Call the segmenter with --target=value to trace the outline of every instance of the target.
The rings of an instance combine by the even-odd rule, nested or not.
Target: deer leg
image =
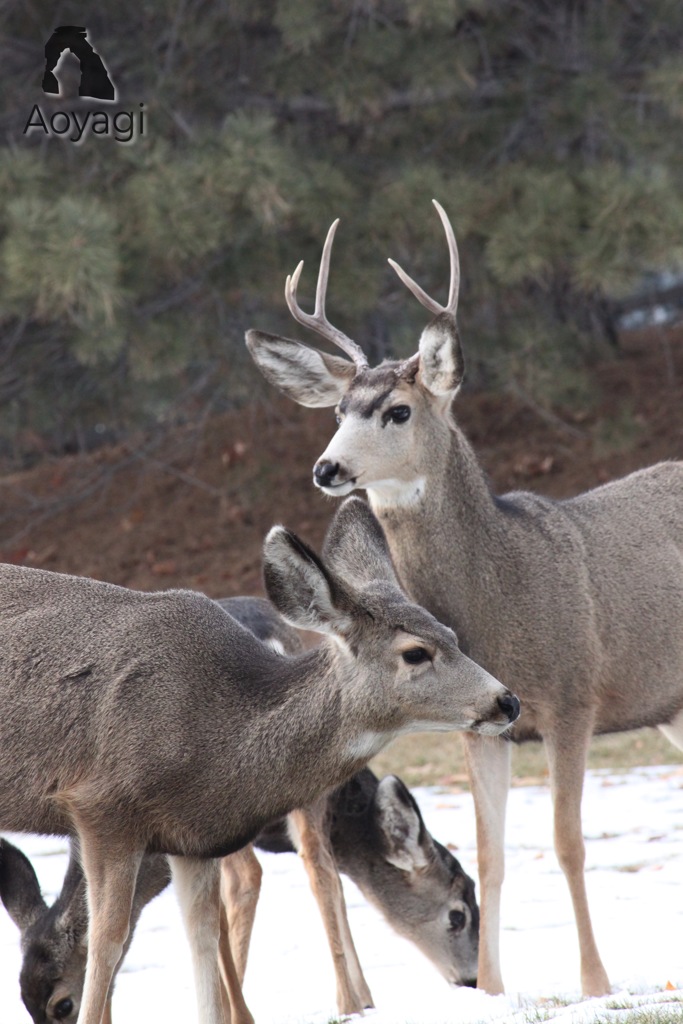
[[[254,1020],[245,1001],[242,989],[242,984],[235,963],[231,947],[228,923],[225,907],[221,904],[220,919],[219,956],[219,967],[222,983],[221,994],[226,1024],[254,1024]]]
[[[474,801],[476,822],[478,867],[480,887],[480,925],[477,986],[492,995],[504,992],[500,963],[500,906],[502,885],[504,877],[504,837],[506,806],[510,780],[511,746],[509,742],[472,733],[463,735],[469,777]]]
[[[230,1024],[253,1024],[253,1018],[244,1000],[242,985],[254,917],[260,888],[261,868],[250,845],[221,861],[221,897],[219,951],[219,966],[223,983],[224,1010],[226,1019]]]
[[[358,994],[357,998],[358,1002],[363,1009],[369,1009],[374,1008],[374,1002],[370,990],[363,973],[353,939],[349,923],[341,879],[332,854],[330,853],[333,861],[334,877],[338,893],[337,914],[340,932],[346,953],[345,957],[353,984]]]
[[[243,983],[254,920],[261,887],[262,869],[252,846],[249,845],[236,853],[224,858],[221,863],[221,887],[223,908],[227,916],[227,932],[230,938],[230,945],[239,982]]]
[[[199,1024],[225,1024],[219,963],[220,901],[220,873],[219,860],[171,856],[169,861],[176,890],[192,955],[196,987]]]
[[[587,753],[592,731],[592,723],[587,723],[583,731],[567,729],[566,723],[544,737],[547,751],[554,808],[554,840],[557,856],[568,883],[576,921],[580,952],[582,991],[586,996],[599,996],[611,992],[609,981],[598,951],[591,922],[584,874],[585,850],[581,819],[581,802]]]
[[[110,844],[103,844],[87,834],[80,832],[81,859],[86,880],[89,919],[88,932],[88,949],[85,980],[79,1016],[79,1024],[100,1024],[107,1019],[111,983],[128,935],[132,905],[138,871],[142,858],[142,852],[115,851]]]
[[[337,1002],[340,1015],[362,1013],[363,1009],[375,1006],[361,967],[349,927],[341,881],[329,843],[324,821],[327,807],[327,798],[323,798],[307,809],[292,812],[289,818],[298,840],[297,845],[309,878],[310,884],[321,914],[332,956],[337,984]]]
[[[666,738],[675,746],[679,749],[683,750],[683,712],[680,712],[673,720],[672,722],[666,725],[660,725],[659,729]]]

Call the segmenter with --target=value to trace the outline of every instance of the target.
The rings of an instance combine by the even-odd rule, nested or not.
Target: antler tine
[[[320,265],[316,290],[315,315],[326,319],[325,308],[325,301],[328,282],[332,247],[339,222],[338,217],[329,228],[324,245]]]
[[[332,246],[339,219],[336,219],[329,229],[323,249],[317,283],[314,314],[308,314],[303,311],[297,302],[297,289],[304,262],[299,263],[293,274],[286,279],[285,296],[288,307],[295,321],[308,328],[315,331],[346,353],[359,369],[368,365],[367,359],[359,346],[342,332],[328,322],[325,311],[325,300],[329,275],[329,270]]]
[[[447,214],[439,202],[433,198],[432,202],[438,213],[445,231],[448,244],[450,264],[450,281],[448,302],[446,307],[447,311],[455,315],[457,311],[460,278],[459,255],[454,232]]]
[[[388,262],[392,267],[406,287],[407,287],[423,306],[436,315],[445,311],[445,308],[433,299],[393,260],[389,257]]]
[[[448,301],[446,306],[442,305],[428,295],[393,259],[387,260],[401,280],[423,306],[436,315],[446,312],[455,316],[457,311],[460,275],[458,250],[452,226],[444,209],[436,200],[432,200],[442,222],[447,238],[450,261],[450,280]]]

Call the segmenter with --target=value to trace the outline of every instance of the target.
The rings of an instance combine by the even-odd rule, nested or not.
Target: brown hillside
[[[34,469],[0,478],[0,557],[4,560],[87,575],[143,589],[184,586],[205,590],[211,597],[260,591],[260,552],[263,535],[274,522],[286,523],[315,545],[319,545],[334,504],[313,490],[310,468],[334,430],[333,412],[304,410],[272,393],[272,403],[217,417],[203,424],[180,427],[161,440],[145,438],[87,455],[45,461]],[[624,357],[594,369],[601,396],[590,410],[559,411],[557,419],[515,397],[496,394],[463,395],[456,412],[498,490],[529,488],[554,496],[566,496],[662,459],[683,457],[683,326],[665,333],[657,330],[626,336]]]

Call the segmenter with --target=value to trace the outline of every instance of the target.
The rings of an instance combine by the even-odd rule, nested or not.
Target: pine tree
[[[243,329],[253,324],[292,333],[282,296],[284,277],[304,258],[301,299],[311,302],[322,239],[332,219],[341,217],[330,285],[329,315],[376,357],[413,351],[425,314],[390,272],[384,258],[391,254],[437,297],[446,287],[445,245],[428,200],[439,198],[456,227],[463,271],[460,319],[468,350],[502,385],[511,379],[543,401],[556,401],[579,383],[582,364],[615,342],[618,302],[646,274],[681,265],[683,194],[679,139],[683,112],[683,7],[673,0],[621,4],[613,0],[504,0],[381,0],[351,5],[338,0],[233,0],[228,4],[130,0],[88,16],[88,28],[119,86],[119,108],[132,111],[145,102],[148,132],[129,145],[89,136],[79,146],[23,129],[35,102],[46,112],[93,109],[76,95],[78,74],[72,57],[62,63],[66,100],[49,99],[40,90],[44,43],[53,28],[53,5],[41,0],[9,14],[3,61],[5,89],[1,109],[6,144],[0,149],[0,319],[6,375],[0,378],[0,439],[26,425],[61,439],[104,419],[123,429],[167,415],[184,393],[221,407],[248,397],[254,380],[244,362]],[[80,6],[67,2],[59,9],[62,22],[82,18]]]

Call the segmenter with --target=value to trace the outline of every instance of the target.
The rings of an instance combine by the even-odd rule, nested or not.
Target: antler
[[[285,296],[288,307],[294,319],[302,325],[315,331],[349,355],[359,370],[369,365],[367,359],[359,346],[342,332],[330,324],[325,313],[325,299],[328,281],[331,250],[339,219],[336,219],[329,229],[322,254],[316,291],[315,309],[313,314],[306,314],[298,305],[296,293],[303,265],[303,259],[298,265],[293,275],[286,277]]]
[[[434,314],[449,313],[455,316],[457,310],[460,276],[458,251],[454,233],[448,217],[443,208],[436,200],[432,200],[442,222],[447,237],[450,259],[450,280],[449,295],[447,305],[443,306],[430,297],[396,262],[391,259],[387,260],[401,280],[415,296],[421,304]]]

